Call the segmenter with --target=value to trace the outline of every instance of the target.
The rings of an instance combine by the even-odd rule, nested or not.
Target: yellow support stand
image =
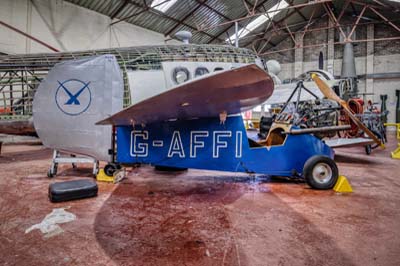
[[[397,136],[398,142],[399,140],[398,147],[392,152],[391,153],[391,157],[394,159],[400,159],[400,123],[386,123],[383,125],[388,126],[395,126],[397,131]]]
[[[333,189],[334,191],[342,193],[349,193],[353,192],[353,190],[349,182],[345,176],[340,175],[336,184]]]
[[[114,181],[114,177],[112,176],[107,176],[104,171],[104,169],[100,169],[96,177],[97,182],[98,181],[105,182],[109,182],[113,183]]]

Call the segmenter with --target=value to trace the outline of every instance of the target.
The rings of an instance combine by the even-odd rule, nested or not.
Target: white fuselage
[[[127,71],[131,96],[131,103],[135,104],[154,96],[172,89],[183,83],[212,74],[217,71],[229,70],[235,68],[245,65],[244,63],[210,62],[185,62],[176,61],[172,62],[162,62],[162,69],[158,70],[135,70]],[[183,68],[186,69],[188,74],[187,80],[186,80],[181,83],[177,82],[173,75],[177,73],[175,71]],[[257,62],[257,65],[262,66],[261,62]],[[208,73],[205,73],[207,69]]]

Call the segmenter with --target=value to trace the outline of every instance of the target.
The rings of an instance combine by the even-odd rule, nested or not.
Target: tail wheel
[[[325,156],[317,155],[308,159],[305,164],[303,170],[303,175],[307,184],[311,187],[315,189],[320,189],[322,190],[327,189],[331,189],[336,184],[338,177],[338,169],[336,164],[333,160]]]
[[[104,168],[104,173],[108,176],[113,176],[113,175],[117,170],[121,168],[119,165],[112,163],[108,163]]]

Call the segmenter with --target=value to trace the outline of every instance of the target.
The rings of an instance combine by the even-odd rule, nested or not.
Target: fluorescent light
[[[257,28],[266,22],[271,18],[272,19],[275,15],[281,11],[277,9],[282,9],[288,7],[288,3],[284,0],[282,0],[269,9],[265,14],[259,16],[248,24],[247,26],[243,28],[238,31],[238,37],[239,39],[249,34],[249,33]],[[236,37],[236,34],[232,34],[228,39],[226,39],[227,42],[231,42],[235,41]]]
[[[151,4],[151,7],[159,11],[164,13],[170,8],[178,1],[176,0],[168,0],[170,1],[164,0],[153,0]]]

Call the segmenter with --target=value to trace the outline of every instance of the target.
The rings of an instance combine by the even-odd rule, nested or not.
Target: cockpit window
[[[176,67],[173,72],[172,77],[172,78],[176,84],[180,84],[189,80],[190,78],[190,73],[188,69],[184,67]]]
[[[216,67],[214,70],[214,72],[219,71],[225,70],[221,67]]]
[[[195,71],[195,77],[198,77],[209,73],[209,70],[207,68],[203,67],[198,67]]]

